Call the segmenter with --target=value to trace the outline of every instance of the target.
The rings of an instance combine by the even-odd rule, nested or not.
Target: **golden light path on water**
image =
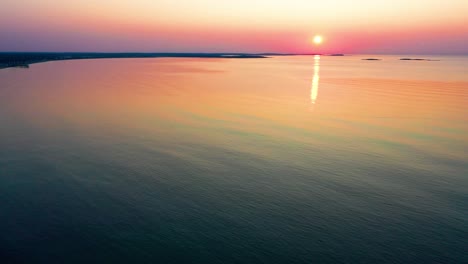
[[[311,92],[311,100],[312,106],[315,105],[318,95],[319,83],[320,75],[319,77],[320,65],[320,55],[315,55],[314,58],[314,73],[312,81]]]

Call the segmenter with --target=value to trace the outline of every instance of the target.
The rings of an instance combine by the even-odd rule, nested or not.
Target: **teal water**
[[[214,59],[126,59],[69,61],[35,64],[29,69],[0,69],[0,257],[4,263],[467,263],[468,228],[468,94],[467,57],[430,57],[441,61],[400,61],[395,56],[380,56],[384,61],[364,61],[360,59],[373,56],[340,57],[284,57],[242,60]]]

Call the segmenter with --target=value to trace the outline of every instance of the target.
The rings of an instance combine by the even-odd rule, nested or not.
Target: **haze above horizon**
[[[55,0],[25,0],[20,3],[12,0],[3,0],[0,12],[0,51],[29,51],[134,52],[234,52],[257,53],[269,52],[288,53],[357,53],[418,54],[468,54],[468,26],[465,22],[468,14],[468,0],[449,0],[442,2],[438,0],[417,0],[409,2],[404,0],[386,1],[364,0],[359,1],[341,0],[317,1],[295,0],[266,0],[226,2],[211,0],[190,1],[186,0],[176,1],[160,0],[156,1],[140,0],[130,1],[118,0],[114,1],[106,0],[97,2],[89,0],[63,2]],[[310,40],[317,35],[323,36],[324,42],[317,46]]]

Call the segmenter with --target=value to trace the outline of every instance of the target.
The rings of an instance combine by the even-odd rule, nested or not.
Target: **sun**
[[[317,45],[318,45],[322,44],[323,40],[323,37],[319,35],[317,35],[313,37],[313,43]]]

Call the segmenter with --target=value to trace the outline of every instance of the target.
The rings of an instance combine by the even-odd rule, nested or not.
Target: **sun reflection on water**
[[[311,98],[312,108],[316,103],[318,95],[319,83],[320,76],[319,78],[320,64],[320,55],[315,55],[314,58],[314,73],[312,81],[311,90]]]

